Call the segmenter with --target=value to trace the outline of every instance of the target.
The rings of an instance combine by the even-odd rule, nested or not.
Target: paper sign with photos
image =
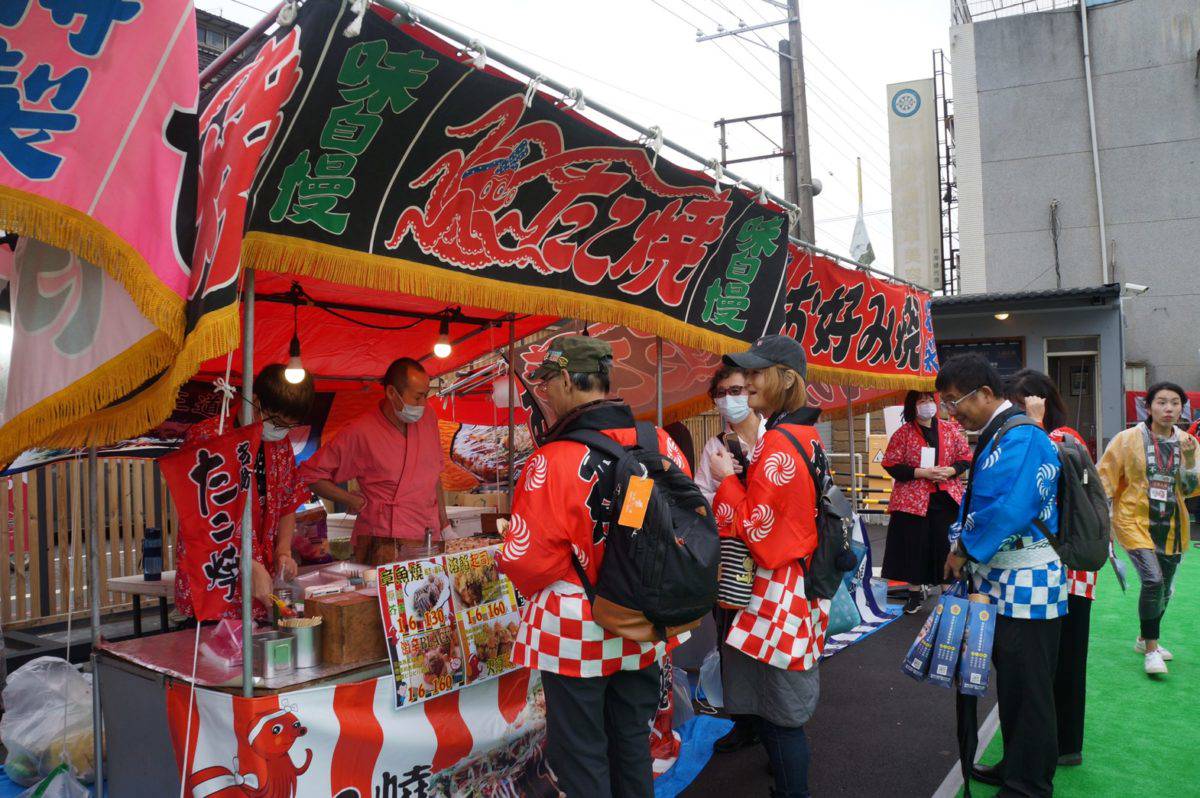
[[[510,657],[519,622],[517,595],[511,583],[500,571],[496,562],[499,546],[431,558],[390,564],[379,568],[378,595],[395,683],[397,708],[420,702],[475,681],[496,676],[514,668]]]

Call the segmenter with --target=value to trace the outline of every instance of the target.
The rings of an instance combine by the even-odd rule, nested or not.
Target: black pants
[[[607,677],[577,678],[542,672],[547,708],[547,758],[559,781],[558,787],[570,798],[650,798],[654,795],[649,729],[658,708],[661,672],[657,663],[640,671],[622,671]]]
[[[997,620],[993,653],[995,667],[1000,724],[1004,747],[1003,785],[998,796],[1052,796],[1058,749],[1054,686],[1061,633],[1062,619],[1046,620],[1015,619],[1000,615]]]
[[[1182,555],[1178,554],[1172,555],[1163,554],[1151,549],[1131,549],[1127,551],[1142,584],[1139,601],[1140,635],[1144,640],[1158,640],[1161,632],[1161,622],[1173,591],[1173,583]]]
[[[1054,694],[1057,720],[1058,752],[1060,756],[1081,753],[1083,745],[1086,690],[1086,674],[1089,640],[1092,600],[1081,596],[1071,595],[1069,599],[1069,613],[1062,621],[1059,656],[1054,682]]]

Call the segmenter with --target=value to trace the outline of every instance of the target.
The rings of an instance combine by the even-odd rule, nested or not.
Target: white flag
[[[868,266],[875,260],[875,256],[864,220],[862,208],[860,205],[850,247],[850,254],[853,259]]]

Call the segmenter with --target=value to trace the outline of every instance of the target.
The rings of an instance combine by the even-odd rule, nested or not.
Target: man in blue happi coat
[[[983,782],[1002,785],[999,796],[1051,796],[1058,751],[1053,682],[1057,663],[1061,618],[1067,614],[1068,584],[1063,564],[1035,521],[1039,521],[1053,534],[1057,532],[1057,482],[1060,467],[1056,449],[1045,432],[1035,424],[1020,424],[1022,413],[1006,399],[999,373],[978,354],[953,357],[941,368],[936,383],[944,408],[968,430],[981,431],[958,521],[951,528],[951,551],[946,564],[947,575],[961,576],[969,570],[977,592],[987,594],[996,605],[997,619],[993,653],[1004,757],[998,765],[973,768],[973,776]]]

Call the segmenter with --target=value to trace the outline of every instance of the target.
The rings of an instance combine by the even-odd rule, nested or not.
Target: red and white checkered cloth
[[[1097,572],[1093,571],[1080,571],[1067,568],[1066,571],[1068,582],[1069,594],[1095,600],[1094,594],[1097,577]]]
[[[639,643],[612,634],[593,621],[590,604],[580,586],[564,581],[559,581],[536,593],[523,608],[521,622],[512,654],[514,664],[571,677],[589,678],[610,675],[619,671],[644,669],[660,659],[689,637],[689,633],[658,643]]]
[[[810,670],[819,662],[824,645],[830,602],[826,600],[811,601],[806,598],[802,571],[798,563],[773,570],[759,567],[755,577],[752,596],[746,608],[738,613],[726,639],[726,643],[754,658],[778,668],[789,670]]]

